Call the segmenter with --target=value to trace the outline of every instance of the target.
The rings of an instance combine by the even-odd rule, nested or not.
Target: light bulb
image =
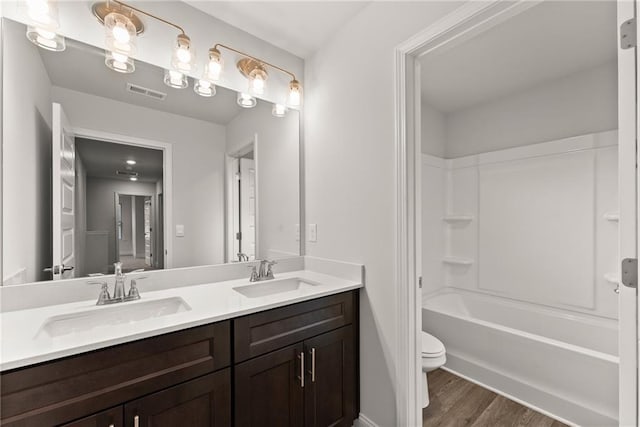
[[[138,179],[137,177],[133,176],[132,175],[129,179],[131,180],[129,181],[137,181]]]
[[[238,93],[237,100],[238,105],[243,108],[251,108],[256,106],[257,102],[256,98],[246,93]]]
[[[195,53],[191,48],[190,38],[184,34],[180,34],[177,38],[177,42],[173,51],[172,59],[171,63],[174,69],[184,72],[189,72],[194,71],[196,67],[195,62]]]
[[[210,54],[210,60],[207,65],[205,72],[208,78],[212,81],[219,81],[221,75],[222,69],[222,61],[220,57],[211,58]]]
[[[264,93],[265,85],[265,81],[261,76],[257,76],[251,80],[251,89],[254,94],[261,95]]]
[[[295,79],[290,82],[289,89],[289,105],[296,107],[300,106],[301,102],[301,96],[302,88],[299,82]]]
[[[112,32],[114,39],[120,43],[121,43],[125,44],[130,42],[131,37],[128,31],[124,25],[123,23],[119,22],[113,27]]]
[[[285,105],[281,104],[274,104],[273,108],[272,109],[272,115],[279,118],[283,117],[286,115],[287,109]]]
[[[125,161],[127,162],[126,163],[129,165],[135,165],[137,162],[134,160],[130,159]]]
[[[188,87],[188,80],[186,75],[179,71],[175,70],[165,70],[164,83],[168,86],[174,88],[180,89]]]
[[[26,4],[28,9],[27,13],[30,19],[38,24],[53,28],[58,28],[57,15],[57,7],[46,0],[27,0]]]

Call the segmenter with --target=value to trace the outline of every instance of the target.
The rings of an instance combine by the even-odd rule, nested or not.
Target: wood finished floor
[[[468,381],[441,369],[428,373],[428,378],[430,405],[423,410],[423,427],[460,427],[464,426],[483,427],[566,427],[566,425]]]

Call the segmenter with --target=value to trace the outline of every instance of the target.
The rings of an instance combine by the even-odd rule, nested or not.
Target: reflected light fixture
[[[133,59],[127,55],[114,51],[105,51],[105,65],[115,71],[122,73],[131,73],[135,71],[135,67]]]
[[[132,176],[128,179],[131,181],[137,181],[138,179],[138,177],[136,176]]]
[[[279,118],[283,117],[286,115],[287,109],[285,105],[281,104],[274,104],[273,108],[272,109],[272,115]]]
[[[27,26],[26,36],[34,44],[44,49],[52,51],[64,51],[66,47],[65,39],[55,31],[59,28],[57,4],[50,0],[29,0],[26,2],[27,8],[27,13],[31,21]]]
[[[135,165],[137,162],[135,160],[131,159],[127,160],[126,159],[126,164],[131,165]]]
[[[252,108],[256,106],[257,104],[257,99],[251,95],[247,93],[240,92],[237,96],[237,102],[240,107],[245,108]]]
[[[216,89],[214,84],[210,81],[206,79],[200,79],[195,81],[194,86],[194,91],[199,95],[205,97],[213,97],[216,93]]]
[[[175,70],[165,70],[164,82],[167,86],[178,89],[182,89],[188,87],[188,80],[186,75],[179,71]]]
[[[291,107],[300,107],[302,102],[302,86],[294,74],[282,68],[267,62],[228,46],[217,43],[209,50],[210,54],[210,60],[208,64],[210,70],[212,66],[216,67],[216,77],[215,81],[219,80],[222,67],[222,61],[219,48],[223,48],[243,56],[236,64],[238,69],[248,80],[248,95],[260,95],[264,94],[268,75],[267,68],[271,68],[288,75],[291,79],[289,85],[289,90],[287,104]],[[238,102],[241,107],[240,100],[241,98],[239,94]]]

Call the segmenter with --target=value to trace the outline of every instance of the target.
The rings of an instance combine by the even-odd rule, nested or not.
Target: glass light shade
[[[174,46],[171,64],[175,69],[184,73],[194,71],[196,68],[196,57],[195,52],[192,48],[189,37],[183,34],[182,34],[177,37],[176,43]]]
[[[240,107],[245,108],[252,108],[256,106],[257,102],[256,98],[246,93],[238,93],[237,98],[237,102]]]
[[[256,95],[260,95],[264,94],[266,83],[265,79],[261,75],[249,76],[249,92]]]
[[[32,21],[39,26],[43,26],[51,30],[59,28],[58,17],[58,12],[57,5],[52,0],[26,0],[27,14]]]
[[[302,96],[302,87],[297,80],[291,80],[289,87],[289,100],[288,102],[290,106],[297,107],[301,106]]]
[[[173,70],[165,70],[164,81],[165,84],[170,87],[180,89],[188,87],[188,80],[186,75],[179,71]]]
[[[26,37],[34,44],[44,49],[52,51],[64,51],[66,48],[65,38],[55,32],[45,28],[37,26],[27,26]]]
[[[118,72],[123,73],[131,73],[135,71],[135,67],[133,59],[126,55],[118,52],[105,51],[105,65],[111,69]]]
[[[285,116],[287,112],[287,109],[285,105],[281,104],[274,104],[273,108],[272,109],[272,116],[280,118]]]
[[[126,16],[116,12],[112,12],[105,16],[104,22],[106,45],[107,49],[111,51],[131,56],[136,53],[136,28],[130,19]]]
[[[199,95],[205,97],[213,97],[216,93],[215,85],[211,82],[205,79],[200,79],[195,82],[194,87],[194,91]]]
[[[207,79],[213,82],[219,82],[222,71],[224,63],[218,50],[214,48],[209,50],[209,60],[205,66],[205,70],[204,72]]]

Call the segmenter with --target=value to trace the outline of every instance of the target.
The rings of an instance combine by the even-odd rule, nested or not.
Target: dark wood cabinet
[[[309,368],[307,372],[308,377],[305,386],[305,427],[324,427],[329,426],[350,427],[355,417],[355,395],[356,383],[353,332],[351,325],[331,332],[323,334],[305,341],[304,346]]]
[[[303,425],[303,389],[300,376],[303,365],[302,359],[304,355],[303,346],[299,344],[284,348],[236,365],[235,370],[235,419],[237,427],[246,427],[250,426],[261,427],[273,426],[294,427]]]
[[[310,427],[351,426],[357,415],[357,386],[358,380],[357,337],[353,330],[357,328],[357,320],[352,311],[358,296],[354,291],[252,315],[234,320],[236,360],[257,353],[262,354],[235,365],[235,414],[237,427],[254,427],[305,426]],[[292,336],[300,340],[292,345],[269,352],[265,350],[283,343],[291,344]]]
[[[63,425],[62,427],[123,427],[123,406],[117,406],[94,415],[69,423]]]
[[[230,368],[222,370],[155,393],[125,404],[124,409],[124,427],[173,427],[177,426],[218,427],[228,427],[231,423],[231,399]]]

